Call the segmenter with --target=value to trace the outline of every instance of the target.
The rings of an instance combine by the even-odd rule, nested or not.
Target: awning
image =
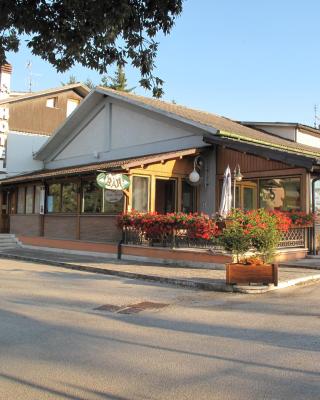
[[[128,169],[150,164],[183,157],[195,155],[199,153],[199,149],[194,148],[173,152],[152,154],[136,158],[130,158],[97,163],[56,169],[39,170],[29,173],[15,176],[0,180],[0,185],[3,186],[8,184],[26,182],[38,180],[43,180],[47,178],[54,178],[84,174],[88,174],[102,170],[130,170]]]

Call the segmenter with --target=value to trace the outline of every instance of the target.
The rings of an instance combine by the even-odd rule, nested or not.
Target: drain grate
[[[142,302],[129,305],[121,306],[109,304],[106,304],[96,308],[94,310],[111,312],[115,313],[124,314],[136,314],[143,311],[148,310],[156,310],[164,308],[168,306],[170,304],[164,303],[159,303],[147,301]]]
[[[113,312],[117,312],[118,310],[123,309],[123,306],[119,306],[110,304],[107,304],[94,308],[94,310],[103,311]]]

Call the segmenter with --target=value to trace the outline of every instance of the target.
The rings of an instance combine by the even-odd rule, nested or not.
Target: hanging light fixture
[[[233,207],[236,208],[236,182],[238,182],[242,181],[243,177],[240,170],[240,166],[238,163],[234,170],[234,179],[233,202]]]
[[[200,180],[200,175],[198,171],[196,170],[200,170],[203,164],[203,161],[201,157],[200,156],[196,156],[194,160],[194,165],[193,170],[189,175],[189,181],[194,184],[197,184]]]

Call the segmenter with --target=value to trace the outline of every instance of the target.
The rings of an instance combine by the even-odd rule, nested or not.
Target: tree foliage
[[[127,85],[127,81],[124,69],[122,66],[118,66],[114,77],[103,76],[101,80],[101,86],[107,87],[116,90],[126,92],[128,93],[133,91],[136,87],[128,88]]]
[[[111,64],[123,66],[128,62],[140,70],[141,77],[140,85],[147,89],[153,89],[153,96],[160,97],[163,92],[162,87],[163,81],[153,75],[155,58],[157,54],[158,44],[155,39],[158,32],[169,34],[174,24],[176,17],[182,12],[182,0],[33,0],[0,0],[0,65],[6,62],[6,52],[11,51],[18,51],[21,35],[27,35],[28,41],[28,46],[34,54],[49,62],[60,72],[64,72],[77,63],[95,70],[104,75]]]
[[[67,85],[79,83],[79,82],[75,76],[74,75],[70,75],[68,81],[66,82],[61,82],[62,86],[66,86]]]

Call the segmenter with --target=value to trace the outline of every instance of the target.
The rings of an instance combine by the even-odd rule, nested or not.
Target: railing
[[[283,237],[278,247],[279,249],[288,248],[304,248],[308,246],[308,240],[307,240],[310,235],[310,229],[312,229],[313,228],[305,227],[293,227],[295,228],[290,228],[288,231],[283,234]]]
[[[217,249],[222,248],[213,240],[207,240],[200,238],[190,238],[185,230],[178,230],[173,232],[173,234],[169,234],[158,236],[147,237],[145,233],[130,227],[125,227],[123,230],[123,240],[124,244],[138,245],[142,246],[155,247],[178,248],[213,248]],[[308,247],[308,243],[310,240],[312,227],[295,227],[290,229],[285,233],[278,247],[279,249],[292,248],[303,248]]]
[[[135,228],[125,227],[123,230],[123,240],[124,244],[138,245],[143,246],[157,247],[178,248],[209,248],[216,247],[214,241],[202,239],[203,238],[192,238],[187,235],[187,231],[182,229],[175,231],[171,234],[167,234],[159,236],[151,236],[147,237],[145,233],[139,230],[133,229]]]

